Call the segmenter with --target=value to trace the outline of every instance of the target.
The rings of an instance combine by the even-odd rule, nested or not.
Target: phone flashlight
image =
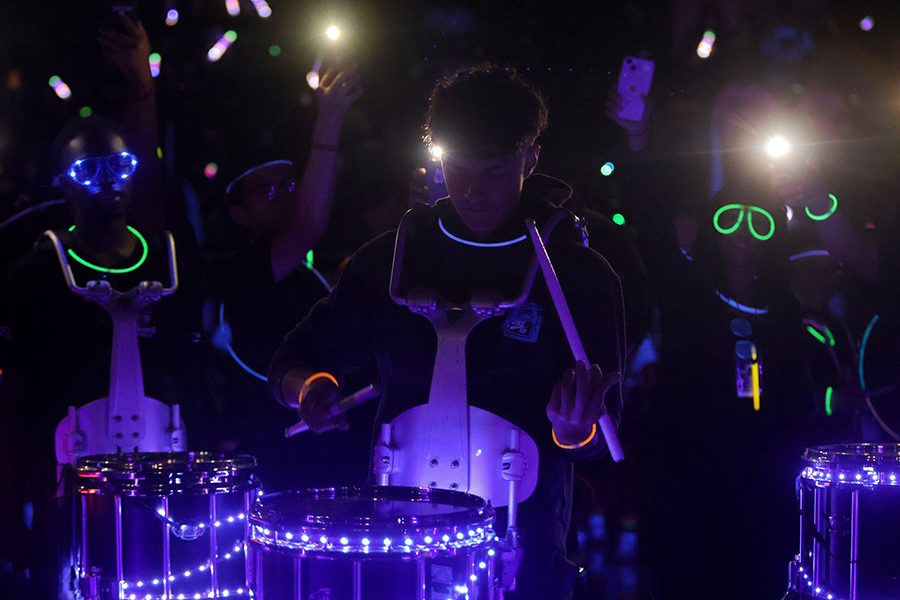
[[[332,25],[333,26],[328,27],[326,31],[326,36],[332,40],[336,40],[340,37],[341,33],[340,29],[336,26]]]
[[[775,136],[768,141],[765,146],[766,151],[772,158],[782,158],[790,153],[792,147],[790,142],[785,138],[781,136]]]

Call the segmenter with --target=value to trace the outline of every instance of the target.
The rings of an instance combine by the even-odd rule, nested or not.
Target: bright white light
[[[789,141],[783,137],[777,136],[772,138],[767,142],[765,147],[770,156],[777,158],[783,157],[789,153],[791,149],[791,145]]]
[[[697,55],[702,58],[707,58],[710,56],[712,48],[708,44],[700,43],[697,50]]]
[[[329,39],[335,40],[339,38],[341,32],[337,26],[331,26],[326,30],[326,34]]]
[[[222,55],[222,51],[218,45],[211,48],[208,52],[208,60],[214,62],[220,59]]]
[[[311,71],[306,75],[306,80],[309,86],[314,90],[318,88],[319,84],[319,74],[315,71]]]

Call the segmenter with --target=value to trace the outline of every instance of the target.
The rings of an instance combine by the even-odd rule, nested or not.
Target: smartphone
[[[622,108],[618,116],[623,119],[634,121],[642,120],[645,105],[642,98],[649,94],[655,67],[655,62],[648,60],[630,56],[626,56],[623,61],[619,77],[617,90],[622,99],[621,104]]]
[[[105,0],[105,7],[103,17],[103,27],[124,33],[127,33],[119,17],[118,13],[123,12],[128,14],[134,21],[138,20],[137,12],[138,4],[138,0]]]

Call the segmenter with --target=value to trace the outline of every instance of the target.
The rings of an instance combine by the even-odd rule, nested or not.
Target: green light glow
[[[68,254],[75,260],[86,267],[101,272],[115,274],[129,273],[139,268],[146,261],[148,254],[148,245],[145,238],[135,229],[131,226],[127,226],[128,230],[137,237],[142,247],[142,256],[135,265],[125,268],[106,268],[95,265],[81,258],[71,249],[67,250]],[[74,231],[75,227],[74,225],[69,228],[69,231]]]
[[[274,57],[280,55],[281,53],[281,48],[277,45],[271,45],[269,48],[269,54]]]
[[[818,331],[811,325],[807,325],[806,329],[811,335],[821,343],[824,344],[826,343],[826,338]]]
[[[236,32],[232,30],[228,30],[230,31],[226,31],[223,37],[229,42],[233,43],[236,40],[237,36]]]
[[[88,106],[83,106],[79,111],[79,115],[83,118],[87,118],[91,116],[92,114],[92,109]]]
[[[306,260],[307,266],[310,270],[314,268],[314,261],[313,250],[309,250],[307,254],[306,255]]]
[[[827,417],[833,415],[833,409],[831,404],[833,393],[833,389],[830,385],[826,390],[825,397],[825,409]]]
[[[608,162],[601,167],[600,171],[603,176],[609,176],[614,172],[615,168],[614,163]]]
[[[832,205],[829,211],[822,215],[814,215],[810,212],[808,207],[805,207],[805,211],[808,217],[813,220],[818,221],[822,221],[827,219],[834,214],[837,208],[838,204],[837,198],[833,194],[829,194],[829,197],[832,201]]]
[[[617,213],[613,215],[612,219],[614,223],[621,226],[621,225],[625,225],[626,221],[624,217],[621,213]]]
[[[763,241],[770,239],[774,235],[775,227],[775,223],[774,219],[769,212],[759,207],[736,204],[729,204],[718,209],[714,215],[714,225],[717,231],[724,235],[729,235],[737,231],[743,221],[746,212],[747,216],[748,227],[752,235],[758,240]],[[769,229],[767,233],[761,234],[757,231],[753,223],[753,216],[755,213],[763,215],[769,223]],[[720,219],[723,214],[730,210],[738,210],[739,212],[736,222],[733,226],[726,228],[720,224]]]

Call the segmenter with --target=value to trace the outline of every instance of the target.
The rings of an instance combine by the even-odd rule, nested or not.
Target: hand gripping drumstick
[[[533,219],[527,219],[526,224],[540,264],[546,282],[570,346],[576,361],[582,360],[586,365],[590,364],[576,328],[558,279],[547,252]],[[605,413],[600,419],[599,424],[612,458],[617,462],[624,460],[624,454],[609,414]]]
[[[378,385],[372,384],[363,388],[351,395],[344,398],[330,408],[328,417],[334,417],[344,413],[359,405],[377,397],[381,394],[381,389]],[[309,426],[302,420],[297,423],[285,429],[285,438],[290,437],[303,432],[309,430]]]

